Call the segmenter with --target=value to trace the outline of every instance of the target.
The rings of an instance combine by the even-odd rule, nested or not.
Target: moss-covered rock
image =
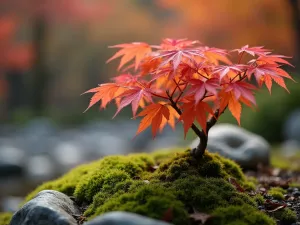
[[[285,208],[282,210],[276,211],[273,216],[277,219],[281,221],[280,225],[289,225],[295,223],[297,220],[297,216],[295,212],[287,208]]]
[[[257,200],[244,193],[237,192],[234,186],[228,182],[229,178],[234,178],[243,188],[253,189],[254,182],[246,179],[240,167],[232,161],[216,154],[206,153],[202,159],[197,161],[191,156],[190,151],[178,149],[174,151],[166,150],[149,154],[133,154],[126,156],[109,156],[97,161],[76,168],[60,178],[43,184],[26,197],[26,202],[34,197],[39,191],[47,189],[58,190],[70,196],[74,196],[78,202],[84,202],[90,205],[84,213],[88,220],[109,211],[125,211],[132,212],[158,219],[162,219],[171,211],[173,225],[192,224],[189,214],[195,210],[213,215],[211,222],[215,224],[264,224],[268,225],[275,224],[274,220],[257,210]],[[252,218],[254,222],[249,223]]]
[[[287,191],[279,187],[273,187],[271,188],[270,188],[268,192],[270,196],[271,195],[274,199],[280,200],[283,200],[284,198],[284,193],[285,195]]]
[[[240,206],[234,206],[222,207],[218,208],[213,212],[213,216],[215,217],[209,225],[218,225],[222,224],[233,225],[256,225],[260,224],[269,225],[276,225],[275,221],[266,215],[256,210],[248,205],[242,205]]]
[[[12,213],[0,213],[0,225],[8,225],[11,219],[12,215]]]

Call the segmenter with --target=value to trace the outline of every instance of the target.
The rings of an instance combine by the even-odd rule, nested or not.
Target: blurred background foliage
[[[94,107],[86,113],[82,114],[87,106],[90,95],[79,96],[86,90],[108,81],[112,76],[116,75],[117,61],[108,64],[104,63],[115,51],[106,47],[120,43],[141,41],[157,44],[164,37],[197,39],[206,45],[216,47],[234,49],[246,44],[253,45],[262,45],[280,54],[294,56],[292,61],[297,68],[290,70],[298,81],[299,65],[300,31],[299,0],[216,0],[212,1],[200,0],[39,0],[0,0],[0,103],[0,123],[22,124],[35,117],[42,116],[48,117],[60,125],[74,125],[97,119],[111,119],[115,106],[109,106],[104,112]],[[242,126],[263,136],[272,142],[278,142],[282,140],[282,126],[284,121],[293,110],[300,107],[300,92],[299,83],[287,82],[292,94],[288,94],[283,90],[274,86],[271,97],[265,88],[257,94],[258,109],[256,113],[249,109],[244,108],[242,118]],[[130,119],[130,109],[127,109],[119,115],[117,119]],[[236,123],[227,111],[220,121]]]

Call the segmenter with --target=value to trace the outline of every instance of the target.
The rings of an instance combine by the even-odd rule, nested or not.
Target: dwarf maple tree
[[[117,45],[111,47],[120,49],[108,62],[121,56],[121,61],[118,69],[122,74],[113,78],[114,82],[102,84],[95,88],[89,90],[84,93],[94,93],[87,110],[101,100],[101,108],[105,108],[108,103],[114,100],[117,107],[116,116],[125,106],[132,105],[133,118],[143,117],[137,130],[136,136],[151,125],[153,138],[168,124],[174,129],[177,122],[182,122],[185,137],[190,127],[200,139],[200,143],[192,152],[197,159],[203,155],[207,146],[208,133],[210,129],[217,121],[222,113],[228,108],[239,124],[243,104],[248,107],[256,107],[255,91],[265,86],[271,91],[272,81],[276,83],[287,90],[284,78],[294,80],[281,66],[286,65],[293,66],[285,59],[290,57],[271,54],[271,51],[262,47],[250,47],[246,45],[238,49],[228,50],[204,46],[198,41],[192,41],[185,39],[164,39],[160,45],[150,45],[146,43],[137,42]],[[230,59],[231,54],[238,54],[238,63],[233,63]],[[250,82],[253,76],[256,82]],[[140,107],[142,112],[136,113]]]

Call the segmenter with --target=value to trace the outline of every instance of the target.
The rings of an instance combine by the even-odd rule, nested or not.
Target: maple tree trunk
[[[202,130],[200,131],[197,126],[193,123],[191,127],[194,132],[200,139],[200,141],[197,147],[191,150],[191,154],[197,159],[201,159],[203,156],[207,147],[208,139],[208,133],[211,128],[212,127],[216,124],[217,120],[218,117],[219,119],[219,115],[223,113],[227,107],[220,113],[218,112],[220,112],[218,108],[216,111],[215,111],[213,116],[207,121],[207,125],[206,132],[205,132]],[[174,100],[169,96],[169,99],[171,103],[171,105],[177,112],[180,116],[182,113],[181,111]]]
[[[204,154],[207,147],[208,139],[208,135],[209,131],[216,123],[219,116],[219,109],[214,112],[214,116],[212,116],[210,120],[207,121],[207,125],[206,134],[205,133],[203,130],[201,132],[195,125],[194,127],[192,126],[193,131],[195,132],[200,139],[200,141],[197,147],[193,149],[192,148],[192,153],[195,158],[200,159]],[[196,127],[197,129],[193,128]],[[223,110],[222,114],[224,112]]]
[[[292,20],[295,31],[295,41],[296,57],[295,61],[296,65],[300,66],[300,18],[299,1],[297,0],[289,0],[291,8],[292,14]]]
[[[36,57],[34,66],[33,71],[33,76],[32,99],[32,110],[36,116],[41,116],[45,110],[47,95],[47,86],[49,78],[48,71],[46,67],[45,51],[45,47],[46,33],[47,24],[45,20],[41,15],[35,19],[34,24],[33,33],[35,56]]]

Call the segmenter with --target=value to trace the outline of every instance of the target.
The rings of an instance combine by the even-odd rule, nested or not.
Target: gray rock
[[[1,163],[0,161],[0,180],[1,178],[12,177],[22,177],[24,174],[24,168],[22,166],[10,163]]]
[[[84,161],[84,150],[80,148],[82,147],[75,142],[77,141],[60,141],[55,147],[52,152],[53,155],[55,160],[63,167],[68,170],[69,169],[77,165],[78,165]]]
[[[143,216],[132,213],[127,212],[115,211],[117,212],[112,212],[106,213],[98,217],[93,220],[86,223],[83,224],[85,225],[172,225],[169,223],[153,219]]]
[[[263,138],[240,127],[230,124],[218,124],[211,128],[209,132],[207,149],[210,152],[218,153],[223,156],[231,159],[237,162],[242,168],[247,169],[256,169],[259,164],[268,165],[270,158],[270,146],[268,142]],[[199,137],[189,146],[194,149],[199,143]]]
[[[5,143],[4,145],[0,146],[0,178],[7,177],[22,177],[24,174],[23,162],[25,154],[22,150],[16,147],[9,144],[10,143]]]
[[[52,178],[56,175],[57,169],[53,161],[49,156],[45,155],[35,155],[30,157],[29,157],[26,164],[26,172],[27,178],[28,180],[37,181],[43,181],[48,180]]]
[[[300,143],[300,108],[292,112],[288,117],[283,126],[283,133],[285,140],[292,140],[296,141]],[[300,149],[300,146],[299,147]]]
[[[69,197],[64,194],[57,191],[45,190],[38,193],[35,198],[28,202],[19,210],[13,215],[10,225],[77,225],[77,222],[72,215],[76,215],[80,214],[78,207],[74,203]]]

